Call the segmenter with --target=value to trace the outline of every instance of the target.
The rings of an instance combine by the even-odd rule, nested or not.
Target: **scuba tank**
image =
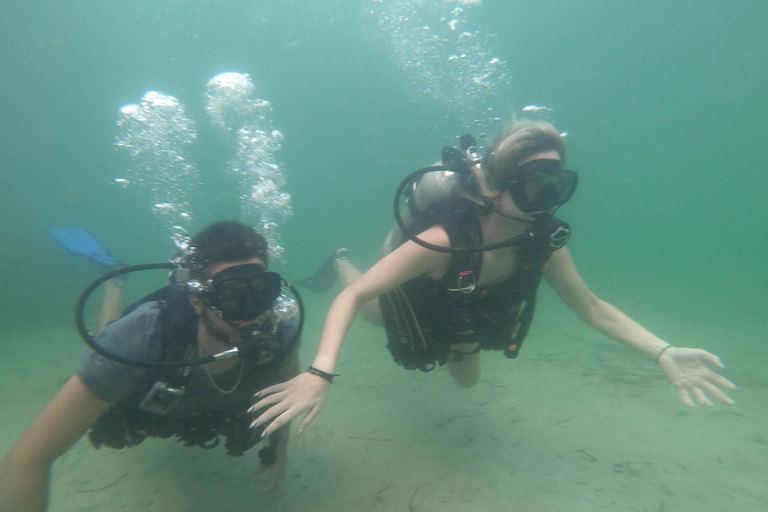
[[[461,150],[455,147],[445,146],[442,151],[442,160],[429,167],[418,170],[410,175],[401,183],[401,187],[395,197],[395,216],[398,221],[390,231],[383,246],[381,256],[385,255],[397,248],[403,241],[403,231],[400,220],[408,227],[413,226],[432,206],[453,196],[458,196],[463,192],[475,196],[479,190],[473,170],[481,161],[476,151],[476,142],[473,136],[466,134],[460,138]],[[406,198],[403,207],[400,209],[401,195]],[[410,239],[409,233],[404,234]]]

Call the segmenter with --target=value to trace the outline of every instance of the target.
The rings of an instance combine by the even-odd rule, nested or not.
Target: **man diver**
[[[561,134],[546,122],[518,121],[507,127],[491,145],[483,158],[476,157],[471,139],[466,146],[465,170],[446,168],[446,151],[441,166],[418,171],[411,176],[446,178],[430,190],[420,190],[423,181],[409,189],[410,199],[433,196],[435,205],[409,203],[405,210],[414,205],[411,230],[397,222],[403,236],[390,236],[379,261],[363,275],[353,267],[342,250],[330,261],[346,285],[329,310],[312,371],[261,391],[252,411],[262,410],[252,425],[270,432],[299,415],[304,416],[297,430],[300,434],[320,412],[326,399],[341,347],[356,314],[362,311],[366,319],[378,318],[387,330],[388,346],[396,362],[406,368],[428,371],[442,364],[461,387],[475,387],[480,377],[480,350],[502,351],[508,358],[516,357],[532,319],[537,287],[543,277],[565,303],[583,322],[602,334],[641,353],[658,364],[686,406],[713,405],[709,395],[729,405],[733,403],[725,391],[736,387],[709,367],[724,368],[718,357],[701,349],[677,347],[657,337],[615,307],[595,296],[580,276],[566,246],[570,227],[552,215],[571,197],[577,185],[577,173],[564,169],[565,147]],[[328,265],[305,283],[319,290],[328,286]],[[458,175],[461,186],[451,183]],[[409,184],[404,181],[399,190],[405,190]]]
[[[134,446],[148,437],[177,437],[188,446],[213,447],[224,436],[228,455],[240,455],[263,439],[262,432],[248,428],[251,420],[246,411],[257,391],[298,375],[299,323],[281,293],[282,280],[278,274],[268,271],[267,240],[250,227],[235,221],[215,222],[190,240],[190,250],[172,276],[171,284],[134,304],[122,317],[107,325],[94,339],[101,349],[133,364],[120,363],[92,350],[85,353],[80,367],[0,462],[0,512],[39,512],[47,509],[50,473],[53,462],[87,432],[93,445],[119,448]],[[266,492],[280,487],[285,471],[289,426],[286,422],[268,438],[268,445],[259,452],[262,466],[272,469]],[[193,360],[210,362],[187,366]]]

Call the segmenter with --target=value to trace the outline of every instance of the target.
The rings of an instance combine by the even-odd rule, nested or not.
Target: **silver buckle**
[[[457,280],[457,288],[453,289],[449,289],[449,291],[456,291],[467,294],[472,293],[476,289],[477,283],[476,277],[474,271],[468,270],[460,273]]]

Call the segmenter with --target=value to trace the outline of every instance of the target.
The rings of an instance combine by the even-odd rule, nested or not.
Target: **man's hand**
[[[254,474],[254,480],[258,479],[265,473],[269,471],[270,474],[269,481],[263,489],[263,493],[270,493],[279,489],[282,485],[287,465],[287,455],[286,450],[282,450],[278,449],[276,455],[276,460],[269,468],[261,464]]]

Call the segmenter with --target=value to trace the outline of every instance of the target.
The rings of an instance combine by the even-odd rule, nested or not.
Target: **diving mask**
[[[219,317],[226,321],[252,320],[261,315],[271,307],[273,303],[281,294],[282,281],[279,274],[267,271],[263,265],[257,264],[245,264],[228,268],[217,273],[203,286],[196,291],[200,296],[216,313]]]
[[[529,213],[547,211],[564,204],[572,197],[578,182],[578,175],[573,170],[564,170],[560,160],[552,159],[536,159],[522,164],[515,172],[511,174],[507,182],[507,187],[516,205],[522,212]]]

